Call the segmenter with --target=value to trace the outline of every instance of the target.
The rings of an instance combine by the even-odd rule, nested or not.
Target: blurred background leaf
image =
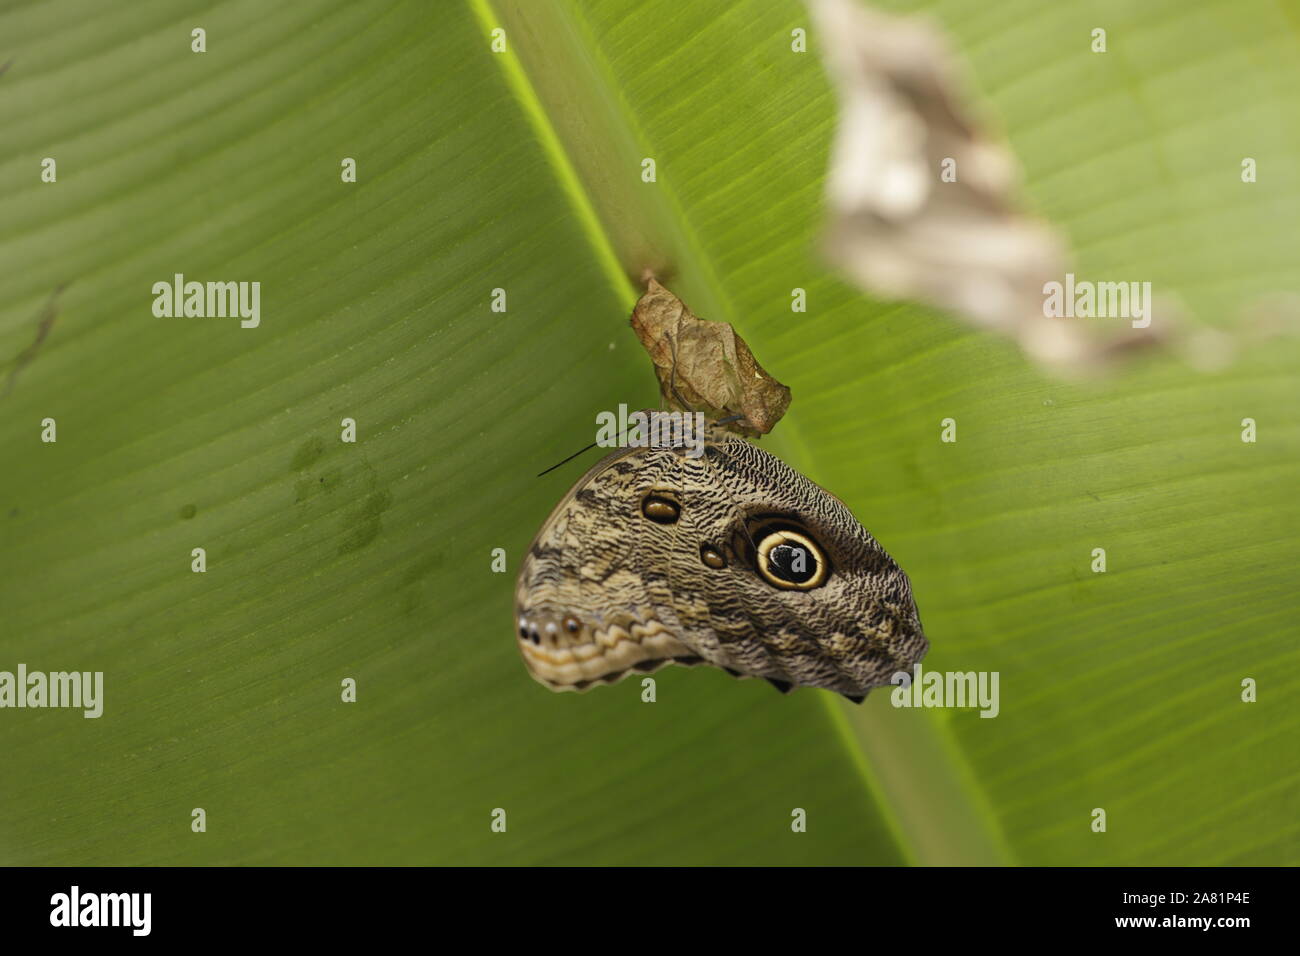
[[[791,52],[791,30],[810,27],[799,3],[531,2],[97,2],[9,3],[0,17],[0,257],[0,360],[19,370],[0,408],[0,669],[104,670],[104,717],[54,710],[0,711],[0,863],[1296,863],[1298,851],[1296,568],[1300,434],[1296,338],[1241,344],[1235,363],[1209,374],[1158,358],[1105,381],[1064,386],[1027,367],[1011,345],[979,336],[932,310],[865,299],[822,267],[814,252],[834,102],[816,55]],[[627,325],[636,275],[648,265],[702,317],[731,321],[795,401],[766,445],[844,499],[910,574],[932,645],[928,668],[1001,672],[1002,713],[895,710],[879,691],[860,709],[815,690],[780,696],[717,671],[661,671],[657,704],[643,705],[634,680],[582,696],[550,694],[528,679],[513,644],[510,602],[517,556],[582,465],[533,476],[590,440],[597,410],[655,402],[655,380]],[[1293,230],[1300,213],[1300,15],[1294,2],[949,3],[921,5],[950,32],[990,113],[1026,165],[1028,197],[1072,239],[1080,276],[1147,281],[1178,297],[1196,322],[1233,332],[1266,296],[1300,291]],[[262,282],[262,322],[153,318],[151,285],[173,276]],[[56,321],[28,364],[43,306],[63,282]],[[1240,703],[1242,678],[1259,680],[1259,703]],[[359,443],[339,442],[341,418],[357,419]],[[1240,182],[1242,157],[1258,159],[1259,182]],[[944,417],[958,420],[958,443],[937,441]],[[208,572],[190,573],[191,548],[207,548]],[[58,443],[39,442],[42,418],[58,420]],[[357,159],[358,183],[339,182],[342,158]],[[358,680],[358,703],[340,703],[342,678]],[[58,183],[39,182],[45,156],[58,159]],[[1092,808],[1107,809],[1109,832],[1089,831]],[[193,807],[207,810],[208,833],[189,832]],[[1096,26],[1108,29],[1108,53],[1088,50]],[[495,547],[510,554],[510,573],[490,572]],[[1259,421],[1258,443],[1239,440],[1244,417]],[[1107,574],[1089,571],[1094,547],[1107,548]],[[507,289],[509,312],[490,312],[492,289]],[[807,289],[808,313],[789,311],[793,288]],[[508,810],[508,833],[489,832],[495,807]],[[206,29],[208,53],[190,52],[192,28]],[[793,808],[808,811],[808,833],[790,832]],[[657,183],[641,182],[643,158],[656,159]],[[507,53],[490,52],[494,28],[506,30]]]

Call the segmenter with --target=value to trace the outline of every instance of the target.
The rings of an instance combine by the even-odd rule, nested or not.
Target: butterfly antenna
[[[593,448],[597,447],[598,442],[594,442],[540,473],[536,477],[541,477],[578,457]]]

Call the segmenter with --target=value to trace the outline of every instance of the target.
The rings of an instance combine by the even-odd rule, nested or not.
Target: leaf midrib
[[[827,693],[817,694],[831,728],[902,855],[909,863],[931,865],[1005,865],[1015,861],[983,792],[944,722],[925,711],[907,721],[881,719],[882,690],[877,691],[874,705],[853,706]],[[549,16],[560,19],[587,44],[603,87],[587,87],[617,92],[614,75],[581,16],[565,4],[539,3],[502,17],[492,0],[467,0],[484,33],[485,49],[494,28],[505,27],[508,51],[495,57],[571,204],[616,295],[630,307],[639,294],[629,277],[642,267],[621,255],[606,218],[600,214],[602,196],[583,179],[573,161],[563,133],[551,119],[561,113],[545,101],[515,50],[522,38],[540,39],[543,31],[519,29],[530,17]],[[653,236],[682,274],[667,278],[708,317],[723,318],[740,328],[734,306],[665,177],[663,167],[656,163],[656,182],[648,188],[662,215],[647,214],[647,230],[653,221],[668,225],[668,232]],[[794,449],[794,457],[808,464],[814,462],[793,410],[783,418],[780,443]],[[645,145],[647,141],[628,108],[616,114],[622,126],[602,147],[617,152],[619,142]],[[611,115],[605,104],[590,104],[597,108],[572,110],[580,116]],[[640,158],[634,154],[619,157],[630,171],[639,168]],[[546,39],[566,39],[563,31]],[[578,62],[577,50],[568,60]]]

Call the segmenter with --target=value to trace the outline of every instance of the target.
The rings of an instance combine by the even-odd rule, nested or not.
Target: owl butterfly
[[[871,688],[888,684],[897,671],[910,671],[928,650],[907,577],[843,503],[769,453],[715,425],[706,427],[702,456],[690,457],[683,446],[620,449],[602,460],[581,477],[549,516],[525,556],[516,588],[517,639],[530,674],[550,689],[579,691],[672,664],[712,664],[736,676],[764,677],[783,693],[796,686],[825,687],[859,703]]]

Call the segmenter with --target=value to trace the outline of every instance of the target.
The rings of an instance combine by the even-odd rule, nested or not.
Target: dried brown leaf
[[[750,436],[768,433],[788,409],[791,399],[790,389],[773,378],[758,364],[749,348],[728,322],[699,319],[671,292],[650,277],[647,290],[634,308],[630,324],[653,361],[665,403],[675,410],[700,411],[717,420],[740,415],[743,419],[725,426],[734,431]]]

